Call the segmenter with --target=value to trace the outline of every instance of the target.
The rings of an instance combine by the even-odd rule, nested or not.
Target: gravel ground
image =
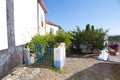
[[[67,56],[65,64],[62,70],[61,71],[57,71],[53,70],[53,68],[43,66],[29,67],[21,67],[17,69],[12,73],[8,75],[8,76],[3,79],[4,80],[120,80],[120,63],[104,61],[99,61],[95,59],[95,56],[88,55],[84,56],[76,55],[72,55],[68,57]]]

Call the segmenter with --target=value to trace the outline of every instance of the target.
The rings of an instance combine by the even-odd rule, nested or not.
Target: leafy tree
[[[92,32],[93,31],[95,31],[94,26],[93,24],[91,27]]]
[[[89,23],[88,25],[87,23],[86,28],[85,30],[80,30],[80,29],[77,25],[77,29],[70,32],[71,34],[74,38],[72,41],[73,45],[74,43],[78,50],[79,49],[80,51],[80,45],[83,44],[87,46],[87,48],[91,50],[91,54],[92,53],[94,49],[101,49],[105,47],[103,44],[105,35],[106,35],[108,31],[101,29],[103,28],[99,29],[95,29],[93,24],[91,27]]]
[[[90,29],[90,24],[87,24],[86,27],[85,31],[88,32],[92,29]]]
[[[102,29],[97,29],[98,33],[98,39],[99,39],[97,44],[98,44],[97,48],[102,49],[106,47],[107,45],[102,44],[104,43],[105,40],[106,42],[105,37],[107,34],[108,30],[104,30],[101,28]],[[108,42],[108,39],[107,40]]]
[[[69,32],[73,37],[74,38],[70,40],[73,42],[71,43],[75,45],[76,49],[81,51],[80,48],[80,46],[84,40],[83,39],[84,35],[83,37],[83,33],[80,29],[79,26],[76,26],[76,30],[71,31]]]
[[[91,28],[92,29],[88,31],[86,30],[85,34],[86,38],[84,39],[86,43],[84,44],[88,43],[86,44],[90,44],[87,46],[91,51],[91,53],[92,53],[94,49],[103,49],[105,47],[103,43],[104,43],[104,38],[107,32],[108,31],[104,31],[101,27],[101,29],[94,29],[94,27],[92,24]],[[87,27],[87,26],[86,25],[86,27]]]

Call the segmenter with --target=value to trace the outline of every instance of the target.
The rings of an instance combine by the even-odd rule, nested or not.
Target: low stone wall
[[[2,50],[0,52],[0,80],[9,73],[17,66],[21,65],[23,62],[23,51],[24,45],[20,45],[22,46],[18,46],[14,48]]]

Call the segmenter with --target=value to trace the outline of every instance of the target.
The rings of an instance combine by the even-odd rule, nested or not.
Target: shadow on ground
[[[100,55],[96,54],[67,54],[66,57],[73,58],[96,58]]]
[[[44,63],[44,65],[37,63],[33,63],[35,64],[32,64],[28,66],[24,65],[26,66],[22,66],[22,67],[35,68],[44,68],[49,69],[53,69],[53,65],[45,65]]]
[[[109,62],[107,63],[101,63],[95,64],[92,66],[77,73],[76,73],[65,80],[120,80],[120,63]]]

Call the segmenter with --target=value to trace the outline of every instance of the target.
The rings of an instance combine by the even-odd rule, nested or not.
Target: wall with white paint
[[[7,49],[8,47],[7,34],[7,26],[6,13],[6,0],[0,0],[0,50]]]
[[[59,32],[59,28],[56,26],[48,24],[46,24],[46,33],[48,33],[49,34],[51,30],[52,34],[56,34],[57,32],[58,30]]]
[[[65,45],[65,43],[61,43],[58,48],[54,48],[54,66],[59,69],[63,69],[62,68],[64,65],[66,57],[66,53],[65,48],[66,50]]]
[[[37,8],[38,3],[36,2],[39,0],[0,0],[0,80],[6,75],[10,72],[12,71],[12,69],[22,64],[23,62],[23,50],[25,46],[24,44],[27,42],[29,42],[34,35],[37,34],[38,24],[38,11],[37,13],[38,6]],[[44,21],[44,18],[43,19]],[[45,24],[45,21],[44,22]]]
[[[41,35],[45,35],[45,14],[43,10],[40,5],[41,4],[38,4],[39,12],[39,32]]]
[[[16,46],[24,44],[27,42],[29,42],[34,35],[37,34],[37,28],[38,30],[37,23],[37,0],[14,0],[14,18],[15,32],[15,36]]]

